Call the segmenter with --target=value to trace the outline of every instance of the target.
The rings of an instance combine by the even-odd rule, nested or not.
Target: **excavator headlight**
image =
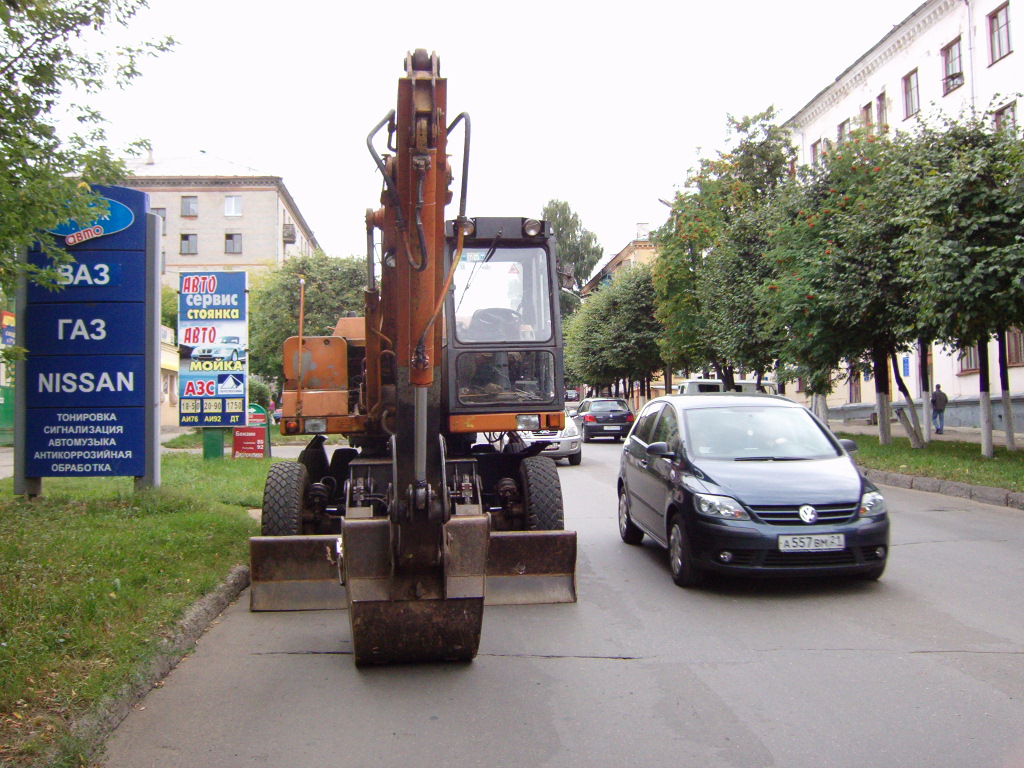
[[[526,219],[523,223],[523,232],[526,237],[535,237],[541,233],[542,227],[540,221],[533,219]]]
[[[537,414],[520,414],[516,416],[517,430],[521,431],[525,430],[530,431],[536,431],[540,430],[540,416]]]
[[[464,237],[471,237],[475,232],[475,226],[474,222],[470,219],[466,219],[460,223],[462,233]]]
[[[311,418],[305,420],[304,427],[306,433],[324,433],[327,429],[327,420],[324,418]]]

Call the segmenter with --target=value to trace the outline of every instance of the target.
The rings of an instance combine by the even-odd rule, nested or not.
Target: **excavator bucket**
[[[576,531],[508,531],[490,533],[487,564],[485,601],[487,605],[514,605],[576,602],[577,596],[575,576],[577,548]]]

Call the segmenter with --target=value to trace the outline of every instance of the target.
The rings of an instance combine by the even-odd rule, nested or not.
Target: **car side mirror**
[[[855,441],[848,439],[844,438],[839,440],[840,445],[845,449],[848,454],[852,455],[858,453],[858,447]]]
[[[646,449],[647,456],[670,458],[674,458],[676,456],[676,452],[670,448],[668,444],[664,441],[660,441],[649,444]]]
[[[569,409],[567,412],[570,418],[575,418],[578,414],[578,409]]]

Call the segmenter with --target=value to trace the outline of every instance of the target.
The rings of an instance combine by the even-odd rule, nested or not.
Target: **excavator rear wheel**
[[[520,478],[522,485],[522,493],[528,530],[564,530],[564,513],[560,482],[555,464],[549,457],[535,456],[523,460],[520,469]]]
[[[261,526],[263,536],[285,536],[300,535],[302,531],[302,516],[306,494],[310,484],[308,473],[305,466],[297,462],[279,462],[271,465],[265,486],[263,501]]]

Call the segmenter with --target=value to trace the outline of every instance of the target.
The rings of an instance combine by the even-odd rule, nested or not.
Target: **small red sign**
[[[249,426],[233,429],[233,441],[232,458],[265,458],[267,431],[265,426]]]

